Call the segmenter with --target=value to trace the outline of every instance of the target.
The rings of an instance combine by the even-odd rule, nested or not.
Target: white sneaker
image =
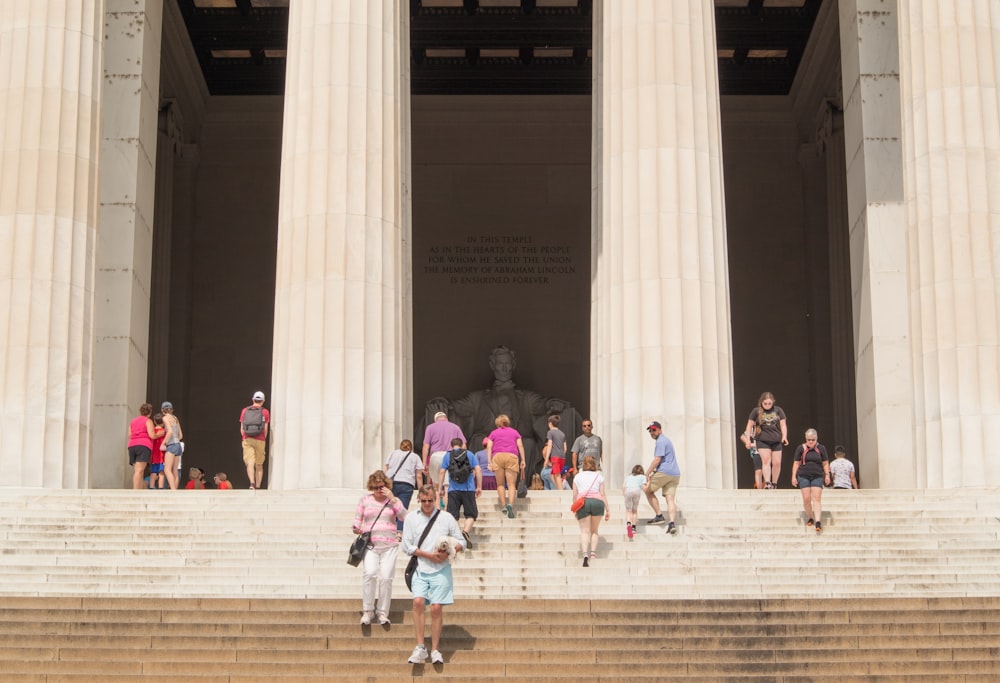
[[[407,661],[412,664],[420,664],[426,661],[428,657],[428,653],[426,647],[422,644],[415,647],[411,655]]]
[[[433,650],[430,655],[432,664],[443,664],[444,662],[443,656],[439,650]]]
[[[370,625],[372,623],[373,613],[372,611],[364,611],[360,620],[360,624],[364,626]]]
[[[379,625],[389,625],[391,624],[390,620],[388,616],[385,612],[377,612],[377,618]]]

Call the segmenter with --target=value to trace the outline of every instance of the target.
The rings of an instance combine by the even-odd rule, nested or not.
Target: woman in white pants
[[[371,533],[370,546],[363,560],[361,625],[371,625],[374,616],[381,625],[390,625],[389,613],[395,564],[399,546],[397,535],[397,521],[405,519],[406,511],[399,499],[392,494],[392,483],[383,471],[377,470],[368,477],[367,487],[370,493],[362,497],[358,505],[352,526],[354,534],[367,531]]]

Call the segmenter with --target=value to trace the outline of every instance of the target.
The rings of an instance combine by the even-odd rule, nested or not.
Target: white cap
[[[265,399],[265,394],[261,391],[256,391],[253,395],[252,400],[256,402],[257,401],[261,401],[262,403]]]

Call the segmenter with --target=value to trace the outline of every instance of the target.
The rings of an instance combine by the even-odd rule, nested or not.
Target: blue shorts
[[[150,465],[150,470],[151,474],[158,474],[164,472],[164,463],[155,463]]]
[[[799,475],[797,478],[799,489],[810,488],[824,488],[824,481],[825,477],[821,476],[816,478],[809,478]]]
[[[419,569],[414,573],[412,581],[412,591],[414,598],[423,598],[428,604],[450,605],[454,603],[453,588],[453,578],[450,564],[440,571],[434,573],[424,574]]]
[[[183,448],[179,442],[175,442],[166,446],[166,452],[176,456],[181,456],[183,452]]]

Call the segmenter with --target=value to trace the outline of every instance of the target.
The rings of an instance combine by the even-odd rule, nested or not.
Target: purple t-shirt
[[[459,426],[447,420],[436,421],[426,427],[423,443],[429,445],[429,452],[447,451],[451,449],[451,443],[452,439],[457,438],[461,439],[463,443],[467,442],[465,436]]]
[[[517,440],[521,437],[519,432],[515,429],[511,427],[496,428],[488,437],[493,442],[492,453],[512,453],[519,456],[519,451],[517,447]]]

